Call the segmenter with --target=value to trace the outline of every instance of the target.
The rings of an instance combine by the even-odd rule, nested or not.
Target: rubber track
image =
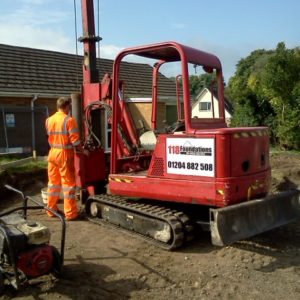
[[[172,250],[180,247],[187,241],[191,240],[193,236],[192,232],[193,228],[190,224],[189,218],[182,212],[162,206],[149,204],[147,202],[135,201],[119,196],[107,195],[96,195],[89,198],[86,204],[86,212],[90,221],[100,224],[108,225],[119,230],[121,229],[126,232],[139,237],[154,245],[166,250]],[[172,241],[167,243],[162,242],[145,235],[130,230],[108,222],[100,218],[95,218],[90,215],[90,206],[92,202],[96,202],[116,208],[119,208],[128,212],[129,213],[134,213],[149,219],[155,219],[163,221],[170,225],[172,233]]]

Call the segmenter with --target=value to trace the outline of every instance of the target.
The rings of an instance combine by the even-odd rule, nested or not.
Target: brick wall
[[[0,97],[0,148],[13,147],[23,147],[28,148],[31,152],[32,142],[32,127],[31,98],[10,98]],[[53,114],[56,110],[56,98],[39,98],[34,102],[35,112],[35,129],[36,149],[38,155],[45,155],[48,151],[48,145],[47,138],[44,126],[46,117],[47,117],[46,113]],[[152,103],[127,103],[135,124],[137,128],[140,128],[139,120],[142,120],[149,131],[151,127],[151,119]],[[164,128],[164,120],[166,120],[166,107],[165,103],[160,102],[158,103],[157,126],[159,128]],[[15,122],[15,126],[11,127],[4,127],[3,114],[4,110],[4,119],[6,113],[10,113],[14,114]]]

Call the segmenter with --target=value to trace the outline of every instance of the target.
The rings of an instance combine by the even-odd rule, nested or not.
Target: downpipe
[[[34,160],[36,160],[37,156],[36,152],[36,148],[35,131],[35,124],[34,107],[34,102],[38,99],[38,95],[36,93],[33,98],[31,100],[31,114],[32,132],[32,155]]]

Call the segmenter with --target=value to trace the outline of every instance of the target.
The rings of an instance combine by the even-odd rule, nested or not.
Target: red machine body
[[[112,193],[126,196],[147,198],[161,200],[222,207],[262,196],[268,192],[270,180],[270,171],[268,153],[268,136],[266,128],[253,128],[251,129],[213,130],[190,136],[184,134],[172,136],[168,135],[160,135],[147,172],[140,175],[136,172],[132,174],[125,173],[110,174],[110,181],[109,186]],[[194,146],[188,155],[182,154],[185,150],[184,144],[189,142],[192,138],[199,146]],[[209,144],[209,151],[201,157],[197,151],[203,143]],[[230,149],[240,149],[231,153]],[[251,153],[261,153],[257,156]],[[234,144],[238,142],[238,147]]]
[[[133,197],[140,197],[158,200],[222,207],[266,195],[268,191],[270,178],[268,130],[264,127],[250,128],[227,128],[225,121],[222,68],[221,64],[216,56],[173,42],[169,42],[147,46],[127,49],[119,54],[115,61],[114,68],[113,105],[114,117],[113,122],[111,168],[109,185],[110,191],[114,194]],[[119,98],[117,86],[121,61],[128,54],[135,54],[167,63],[181,60],[182,68],[182,81],[184,118],[181,123],[184,130],[171,132],[167,134],[158,134],[154,150],[149,153],[139,153],[139,158],[135,155],[124,158],[119,156],[117,150],[117,142],[119,121],[122,117],[122,111],[118,108]],[[216,71],[218,87],[218,105],[215,109],[218,113],[218,117],[203,119],[193,118],[191,111],[191,99],[189,88],[188,63],[200,65],[207,69]],[[126,161],[135,161],[141,160],[140,172],[126,173],[123,167]],[[156,130],[157,108],[157,89],[153,88],[153,101],[152,120],[153,130]],[[156,66],[153,82],[157,84],[158,69]],[[148,168],[144,168],[146,160]],[[159,63],[159,67],[163,64]]]
[[[124,49],[117,56],[114,62],[112,79],[107,73],[98,84],[95,43],[101,39],[95,36],[93,6],[93,0],[82,0],[83,26],[84,36],[80,39],[84,44],[83,81],[81,99],[83,123],[82,133],[85,145],[91,152],[89,157],[78,156],[75,164],[78,184],[81,188],[87,190],[90,197],[85,201],[86,211],[89,216],[135,232],[165,249],[173,249],[182,245],[191,238],[191,231],[197,223],[211,231],[212,241],[215,245],[222,245],[246,238],[292,221],[300,215],[299,193],[295,191],[265,198],[269,190],[271,174],[269,160],[269,139],[267,127],[228,128],[225,118],[224,86],[221,62],[215,55],[174,42],[167,42]],[[126,102],[126,86],[130,86],[131,77],[124,82],[121,69],[124,58],[129,55],[135,55],[155,61],[152,74],[152,101],[151,124],[142,134],[133,120]],[[162,128],[158,127],[158,103],[160,99],[160,67],[177,62],[181,69],[174,85],[174,92],[177,96],[177,123]],[[193,110],[195,102],[190,93],[190,71],[192,66],[201,67],[208,73],[214,73],[216,86],[217,102],[211,97],[211,115],[199,117]],[[104,128],[111,128],[111,151],[106,152],[100,142]],[[97,195],[97,191],[106,186],[110,195]],[[132,198],[141,200],[140,204],[132,202]]]
[[[82,132],[85,140],[89,139],[91,126],[98,130],[104,124],[99,117],[96,124],[87,124],[87,120],[93,118],[93,110],[100,115],[104,108],[110,107],[111,111],[107,121],[112,127],[111,152],[106,154],[101,146],[91,152],[89,158],[78,154],[75,160],[75,166],[78,186],[88,189],[90,195],[94,195],[98,184],[104,184],[109,176],[109,191],[117,195],[148,198],[160,201],[169,201],[222,207],[266,195],[269,189],[270,177],[268,129],[264,127],[250,128],[228,128],[225,121],[224,98],[224,88],[221,63],[216,56],[175,42],[168,42],[125,49],[116,57],[113,69],[113,80],[106,74],[101,83],[98,82],[98,72],[96,66],[96,56],[95,43],[101,39],[95,35],[93,8],[93,0],[82,0],[83,26],[83,37],[79,39],[84,43],[82,102],[84,119]],[[153,150],[146,150],[141,146],[136,128],[124,99],[124,82],[120,78],[120,69],[122,61],[128,55],[136,55],[158,60],[153,69],[152,110],[151,122],[153,131],[157,131],[157,114],[159,86],[159,71],[161,66],[177,61],[181,63],[181,73],[177,78],[176,92],[177,96],[177,117],[183,128],[180,132],[156,133],[157,142]],[[218,107],[213,107],[213,118],[195,119],[192,115],[188,64],[201,65],[206,72],[215,72],[218,92]],[[181,92],[178,82],[179,76],[182,81]],[[184,151],[186,143],[190,151]],[[182,105],[180,99],[180,91],[183,99]]]

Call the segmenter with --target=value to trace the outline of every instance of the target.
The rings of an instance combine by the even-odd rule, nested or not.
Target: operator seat
[[[157,139],[155,134],[154,131],[145,131],[139,138],[141,147],[146,150],[154,150],[156,145]]]

